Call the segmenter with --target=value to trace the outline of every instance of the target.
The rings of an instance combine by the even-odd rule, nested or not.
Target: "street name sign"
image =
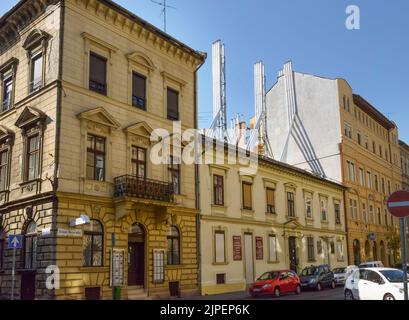
[[[8,240],[8,249],[21,249],[22,247],[22,236],[20,235],[9,235]]]
[[[403,218],[407,216],[409,216],[409,192],[407,191],[397,191],[390,196],[387,202],[387,205],[390,213],[394,216],[399,218]]]

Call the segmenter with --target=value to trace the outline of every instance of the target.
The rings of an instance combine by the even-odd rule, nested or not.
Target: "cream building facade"
[[[266,271],[285,269],[291,269],[299,272],[308,265],[328,264],[331,268],[346,266],[348,262],[347,258],[344,204],[343,200],[345,189],[342,185],[320,178],[305,171],[264,157],[258,158],[257,170],[250,173],[244,161],[236,164],[229,164],[226,154],[223,162],[223,152],[218,152],[218,164],[200,164],[200,192],[201,214],[200,234],[201,270],[201,295],[208,295],[245,290],[254,280]]]
[[[0,37],[2,50],[0,54],[2,101],[11,100],[0,116],[1,151],[7,151],[1,177],[5,182],[1,189],[2,263],[4,272],[0,273],[1,295],[8,298],[11,291],[11,250],[6,249],[8,234],[22,234],[24,245],[17,252],[18,269],[15,298],[28,299],[111,299],[114,285],[122,287],[122,299],[136,299],[150,297],[186,296],[198,292],[197,238],[198,208],[196,197],[196,168],[175,162],[171,164],[152,164],[149,156],[154,144],[150,139],[152,132],[159,127],[173,134],[173,121],[180,121],[182,130],[196,127],[196,111],[197,70],[204,62],[206,55],[188,47],[111,1],[99,0],[75,0],[57,1],[23,0],[0,20]],[[50,290],[45,287],[46,267],[56,265],[60,273],[60,288]],[[113,256],[118,267],[111,272]],[[9,74],[15,86],[9,90]]]

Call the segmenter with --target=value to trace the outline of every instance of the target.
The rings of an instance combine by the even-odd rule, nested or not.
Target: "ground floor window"
[[[276,243],[276,236],[274,235],[270,235],[269,238],[269,260],[272,261],[276,261],[278,260],[277,256]]]
[[[313,261],[315,260],[314,247],[314,238],[312,237],[307,237],[307,247],[308,257],[308,261]]]
[[[168,265],[179,265],[180,263],[180,237],[179,232],[177,228],[173,226],[171,226],[168,231],[167,239],[168,245]]]
[[[214,259],[215,263],[225,263],[226,261],[225,248],[225,232],[220,230],[216,230],[214,234],[214,238],[215,248],[214,252],[215,256]]]

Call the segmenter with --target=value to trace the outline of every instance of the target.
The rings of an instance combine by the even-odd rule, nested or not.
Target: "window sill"
[[[323,224],[328,225],[329,223],[329,221],[327,220],[321,220],[321,224]]]
[[[169,270],[173,270],[183,268],[186,266],[183,264],[179,264],[177,265],[166,265],[165,269]]]
[[[16,107],[15,109],[14,105],[12,106],[7,110],[0,113],[0,120],[4,118],[2,117],[6,117],[11,113],[13,113],[13,111],[16,112]]]
[[[24,181],[20,183],[19,184],[20,187],[23,187],[30,184],[37,183],[41,182],[43,180],[40,178],[36,178],[38,179],[35,179]]]
[[[278,260],[274,261],[270,261],[270,260],[266,262],[269,264],[278,264],[281,262]]]
[[[290,216],[286,215],[286,219],[289,220],[299,220],[299,217],[295,216]]]
[[[219,263],[213,262],[212,265],[215,266],[226,266],[230,263],[227,262]]]
[[[25,269],[19,268],[21,269],[17,269],[16,272],[20,274],[31,273],[37,273],[37,269]]]

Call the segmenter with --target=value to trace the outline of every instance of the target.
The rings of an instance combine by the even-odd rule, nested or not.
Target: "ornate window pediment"
[[[10,59],[2,65],[0,67],[0,75],[2,75],[10,70],[14,73],[19,62],[19,60],[18,59],[13,57],[13,58]]]
[[[44,123],[47,117],[46,114],[39,110],[33,107],[26,107],[21,113],[16,122],[15,121],[15,126],[19,127],[20,129],[24,129],[28,127],[34,126],[38,126],[40,124]]]
[[[24,42],[23,47],[25,49],[29,51],[39,46],[45,47],[48,41],[51,37],[47,32],[37,29],[35,29],[29,34]]]
[[[151,127],[144,121],[137,123],[128,127],[124,129],[127,133],[130,133],[139,136],[150,138],[150,136],[153,131],[152,127]]]
[[[145,54],[139,51],[137,51],[127,55],[127,60],[128,58],[129,62],[133,63],[145,69],[149,72],[150,72],[156,69],[156,68],[152,60]]]
[[[77,117],[82,120],[90,121],[111,128],[116,129],[120,127],[120,125],[116,119],[102,107],[101,107],[94,109],[80,113]]]
[[[14,132],[8,129],[7,127],[0,125],[0,146],[5,143],[7,144],[11,144],[14,139]]]

